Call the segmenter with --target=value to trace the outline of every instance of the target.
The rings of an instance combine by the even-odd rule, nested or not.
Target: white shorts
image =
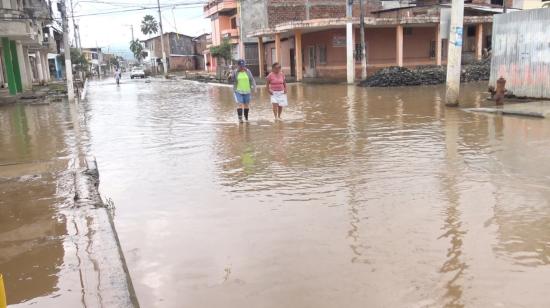
[[[273,91],[273,95],[271,95],[271,102],[272,104],[276,104],[282,107],[288,106],[288,102],[287,95],[283,92],[285,91]]]

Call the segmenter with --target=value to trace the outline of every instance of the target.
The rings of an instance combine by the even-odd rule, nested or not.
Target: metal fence
[[[516,96],[538,98],[550,98],[550,8],[529,10],[498,15],[494,15],[494,22],[492,40],[493,47],[491,69],[490,84],[494,86],[498,78],[503,77],[507,80],[506,88],[513,92]]]

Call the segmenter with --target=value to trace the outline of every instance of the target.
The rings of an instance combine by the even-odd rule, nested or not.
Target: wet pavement
[[[15,307],[132,307],[127,280],[109,215],[105,208],[96,208],[97,197],[94,204],[92,196],[94,189],[87,186],[88,176],[81,171],[86,170],[86,133],[82,130],[78,106],[60,103],[29,105],[20,104],[0,107],[0,272],[4,278],[8,306]]]
[[[283,113],[284,122],[274,123],[265,88],[254,97],[250,124],[237,124],[231,88],[185,81],[124,80],[118,88],[111,79],[90,83],[87,100],[76,113],[68,105],[36,106],[16,105],[0,109],[0,269],[7,283],[8,301],[15,306],[58,307],[112,307],[125,306],[105,300],[126,287],[118,282],[102,279],[94,265],[110,264],[109,259],[95,259],[112,239],[95,235],[109,222],[70,206],[74,195],[68,184],[75,179],[71,171],[81,155],[95,155],[99,164],[102,196],[115,206],[112,214],[141,307],[548,307],[550,283],[550,120],[467,112],[443,107],[444,87],[366,89],[343,85],[292,85],[289,90],[290,108]],[[483,107],[486,84],[468,84],[463,90],[464,107]]]

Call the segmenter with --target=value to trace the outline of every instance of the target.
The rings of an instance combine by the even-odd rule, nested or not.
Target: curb
[[[74,212],[71,218],[77,225],[85,228],[89,237],[86,241],[87,248],[85,253],[87,258],[93,262],[83,263],[81,268],[86,272],[97,272],[97,277],[86,279],[83,288],[83,294],[101,294],[102,302],[107,307],[140,307],[115,226],[112,213],[113,209],[104,203],[99,193],[99,171],[95,157],[85,157],[85,167],[75,170],[74,187]]]

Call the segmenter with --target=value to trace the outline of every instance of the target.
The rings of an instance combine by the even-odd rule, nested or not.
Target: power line
[[[74,15],[68,15],[69,18],[76,17],[74,18],[93,16],[106,15],[122,13],[129,12],[141,11],[158,9],[158,7],[144,7],[129,9],[110,11],[106,11],[86,14]],[[176,9],[192,8],[199,7],[204,4],[196,2],[194,3],[188,3],[172,4],[162,5],[161,9],[171,8]],[[60,21],[63,19],[55,17],[49,18],[25,17],[1,17],[0,20],[31,20],[54,21]]]
[[[100,12],[85,14],[78,15],[74,15],[74,17],[82,17],[93,16],[113,14],[128,12],[148,10],[157,9],[159,7],[155,6],[153,7],[144,7],[129,9],[120,10],[112,11],[108,11]],[[192,8],[199,7],[203,5],[203,3],[200,3],[196,2],[195,3],[191,3],[169,4],[163,5],[162,4],[161,9],[168,8],[173,8],[177,9],[186,8]]]

